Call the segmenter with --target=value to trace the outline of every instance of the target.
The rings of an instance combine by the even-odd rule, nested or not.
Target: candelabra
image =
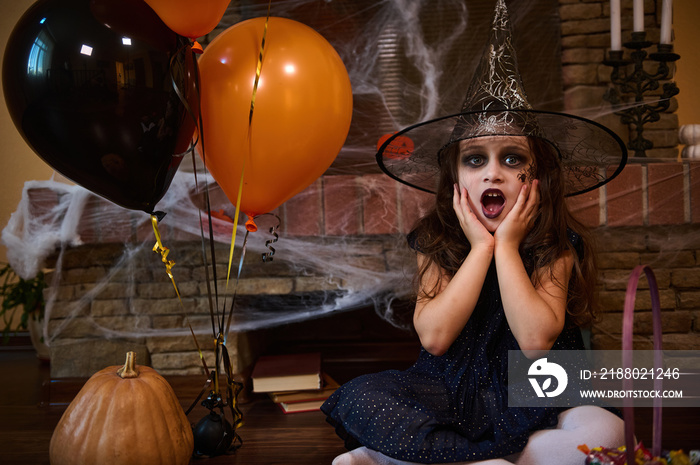
[[[658,44],[656,53],[647,54],[645,49],[651,46],[652,42],[646,41],[645,32],[633,32],[631,41],[623,44],[625,48],[631,50],[630,59],[624,59],[622,50],[610,50],[608,59],[602,63],[612,67],[611,80],[613,86],[607,90],[603,98],[617,108],[615,114],[619,115],[622,123],[630,126],[628,148],[633,151],[635,157],[646,157],[646,150],[653,148],[653,143],[643,137],[644,124],[660,120],[660,114],[670,107],[670,98],[679,93],[676,83],[670,81],[663,84],[661,95],[651,99],[647,97],[659,88],[660,82],[669,79],[671,72],[669,64],[678,60],[680,56],[672,52],[672,44]],[[658,63],[656,72],[650,73],[643,68],[647,56]]]

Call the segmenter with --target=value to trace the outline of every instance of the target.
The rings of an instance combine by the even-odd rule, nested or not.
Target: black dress
[[[520,349],[508,325],[501,301],[495,266],[492,262],[476,307],[468,322],[448,351],[442,356],[433,356],[422,348],[417,362],[405,371],[392,370],[361,376],[343,385],[320,407],[349,449],[364,446],[400,460],[424,463],[445,463],[502,457],[521,451],[534,431],[555,426],[562,408],[546,407],[508,408],[508,351]],[[552,349],[580,350],[585,347],[578,327],[567,327],[558,338]]]

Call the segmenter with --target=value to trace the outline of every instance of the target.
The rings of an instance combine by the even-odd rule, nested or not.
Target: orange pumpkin
[[[64,413],[54,431],[50,444],[50,461],[52,465],[143,465],[185,465],[189,463],[193,450],[193,436],[191,427],[173,390],[166,380],[150,367],[134,365],[134,352],[128,352],[124,367],[110,366],[96,373],[88,380]]]

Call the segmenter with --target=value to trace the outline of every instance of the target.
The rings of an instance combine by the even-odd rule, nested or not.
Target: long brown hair
[[[565,182],[559,162],[559,156],[553,146],[545,140],[537,137],[528,137],[530,148],[534,156],[534,165],[531,176],[540,182],[540,206],[532,228],[519,247],[521,256],[535,286],[541,275],[534,271],[548,269],[552,273],[551,264],[569,249],[572,253],[575,262],[568,286],[567,311],[570,323],[579,326],[589,326],[597,317],[596,293],[597,267],[590,230],[571,215],[565,200]],[[434,206],[429,213],[420,220],[414,230],[416,247],[426,258],[417,273],[415,282],[418,298],[433,298],[440,288],[443,277],[439,277],[433,289],[419,290],[418,285],[431,265],[437,264],[448,279],[454,276],[471,249],[453,209],[453,185],[458,182],[457,163],[459,152],[459,143],[455,143],[443,150],[441,157],[442,162]],[[568,238],[569,229],[580,237],[577,251]],[[567,283],[558,283],[563,289]]]

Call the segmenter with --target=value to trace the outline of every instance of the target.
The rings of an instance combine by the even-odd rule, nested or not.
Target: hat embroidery
[[[380,168],[391,177],[414,188],[434,193],[440,169],[441,157],[449,146],[461,140],[477,137],[498,135],[538,137],[547,141],[556,149],[566,180],[566,196],[573,196],[598,188],[618,175],[626,164],[627,152],[625,144],[613,131],[594,121],[571,114],[535,110],[528,101],[518,67],[507,9],[504,0],[497,0],[489,40],[468,88],[460,113],[445,116],[416,124],[397,132],[382,143],[376,156]],[[412,142],[409,150],[405,143],[406,137]]]

